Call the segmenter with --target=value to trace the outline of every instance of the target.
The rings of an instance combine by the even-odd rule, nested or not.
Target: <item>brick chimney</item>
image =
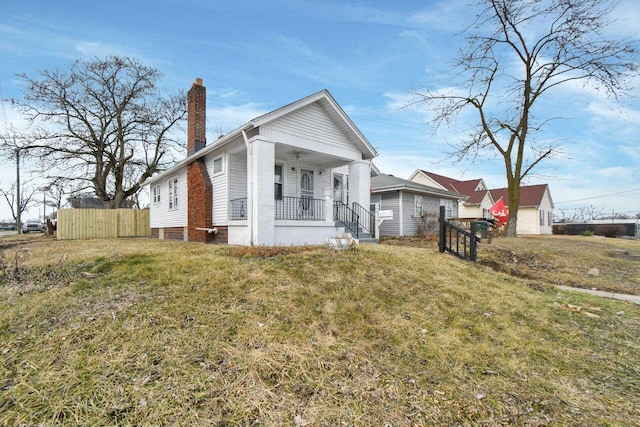
[[[187,99],[188,103],[187,110],[188,127],[187,132],[187,154],[190,155],[206,146],[206,89],[202,84],[202,79],[197,78],[188,92]]]
[[[212,218],[213,191],[210,177],[208,173],[204,157],[195,160],[187,165],[187,174],[188,196],[187,204],[188,211],[187,216],[188,240],[206,243],[214,241],[214,235],[198,228],[209,228],[213,227]],[[187,139],[188,155],[192,154],[206,146],[206,89],[202,84],[202,80],[197,78],[188,93],[188,110]]]

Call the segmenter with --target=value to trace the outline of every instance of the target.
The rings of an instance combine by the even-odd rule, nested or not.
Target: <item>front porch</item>
[[[328,197],[324,199],[317,199],[302,197],[283,196],[281,200],[275,200],[275,225],[275,245],[286,245],[317,244],[324,243],[326,239],[347,233],[358,239],[372,239],[376,237],[375,223],[375,214],[368,211],[355,202],[350,207],[340,201],[335,201]],[[230,201],[230,218],[232,222],[232,229],[238,233],[238,237],[246,238],[247,226],[248,198],[238,198]]]
[[[275,220],[300,221],[325,221],[326,216],[325,205],[325,200],[306,197],[300,197],[284,196],[279,200],[275,200],[275,208],[274,210]],[[230,209],[229,216],[231,221],[241,221],[247,219],[247,197],[230,200]]]
[[[266,141],[257,136],[248,140],[246,146],[238,149],[230,154],[228,158],[230,174],[228,207],[229,243],[247,245],[324,244],[328,238],[351,232],[354,237],[365,228],[369,231],[373,224],[366,212],[353,213],[352,206],[369,206],[370,161],[355,159],[332,153],[317,152],[310,149]]]

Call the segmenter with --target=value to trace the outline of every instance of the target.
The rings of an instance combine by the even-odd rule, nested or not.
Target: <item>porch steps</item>
[[[336,221],[335,226],[339,228],[343,228],[346,233],[350,233],[349,227],[354,228],[358,226],[358,235],[357,240],[361,243],[378,243],[379,239],[371,237],[371,235],[369,232],[365,231],[360,227],[355,222],[346,224],[346,223],[340,221]]]

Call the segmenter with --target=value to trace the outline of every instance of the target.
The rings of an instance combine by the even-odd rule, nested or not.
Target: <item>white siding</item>
[[[228,157],[225,152],[215,151],[205,157],[205,161],[212,186],[212,218],[213,224],[222,225],[227,224],[228,220],[227,218],[228,190],[228,186],[229,166]],[[222,173],[214,174],[214,160],[222,157]]]
[[[152,204],[150,208],[150,224],[151,228],[182,227],[187,226],[187,184],[186,167],[158,182],[153,185],[160,185],[161,197],[161,202],[157,205]],[[178,177],[178,208],[169,210],[169,193],[168,184],[169,180]]]
[[[552,200],[548,189],[547,187],[541,201],[541,205],[537,207],[520,207],[518,213],[517,233],[522,235],[531,234],[552,234],[552,223],[550,226],[548,222],[549,212],[553,217],[553,209]],[[540,226],[540,213],[542,210],[544,217],[544,225]]]
[[[533,207],[521,207],[518,211],[517,233],[522,235],[531,234],[539,234],[539,213],[537,208]]]
[[[282,163],[284,166],[284,182],[283,195],[290,197],[297,197],[299,192],[298,185],[298,168],[294,166],[289,166],[287,163],[276,160],[276,163]],[[292,170],[293,167],[296,170]]]
[[[229,200],[240,198],[247,197],[247,164],[246,151],[235,154],[228,155],[228,169],[227,174],[229,177]]]
[[[547,188],[544,193],[540,208],[545,212],[545,219],[544,226],[540,226],[539,233],[542,234],[552,234],[553,218],[553,206],[552,201],[548,187]],[[551,216],[551,223],[549,223],[549,216]]]
[[[270,140],[276,142],[321,152],[331,153],[343,157],[356,160],[362,158],[362,154],[344,135],[330,118],[319,104],[313,103],[299,110],[294,111],[280,118],[260,127],[260,134]]]
[[[446,189],[446,188],[442,186],[437,182],[426,175],[422,173],[416,173],[411,179],[412,182],[414,182],[425,185],[437,188]]]
[[[316,177],[315,198],[322,199],[324,198],[324,191],[332,189],[331,173],[331,169],[325,169],[317,172],[322,172],[322,174],[318,173],[318,176]]]

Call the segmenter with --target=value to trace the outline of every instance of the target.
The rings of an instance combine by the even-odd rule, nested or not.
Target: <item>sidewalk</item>
[[[604,291],[593,290],[587,289],[564,286],[560,285],[556,285],[556,288],[565,291],[573,291],[586,293],[597,296],[627,301],[632,302],[636,304],[640,304],[640,295],[631,295],[615,293]]]

